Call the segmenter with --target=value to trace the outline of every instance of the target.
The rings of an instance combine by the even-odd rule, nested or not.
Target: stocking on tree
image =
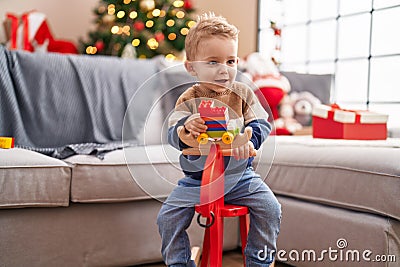
[[[184,48],[184,41],[189,28],[195,24],[192,17],[194,9],[191,0],[102,0],[94,11],[96,15],[96,29],[88,33],[88,41],[81,40],[81,48],[83,53],[96,55],[108,55],[119,56],[127,54],[141,58],[150,58],[160,54],[172,59],[179,56]],[[128,49],[129,53],[125,53]]]

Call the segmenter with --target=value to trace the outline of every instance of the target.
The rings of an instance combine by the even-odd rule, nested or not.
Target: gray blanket
[[[154,94],[157,85],[144,82],[157,71],[157,63],[151,60],[146,61],[100,56],[95,57],[80,55],[65,55],[53,53],[40,54],[21,51],[9,51],[0,45],[0,136],[9,136],[14,137],[16,146],[40,152],[58,158],[63,158],[75,154],[94,154],[101,157],[105,152],[137,143],[136,135],[141,127],[152,101],[151,97],[144,99],[140,106],[130,109],[129,126],[132,130],[122,143],[122,128],[125,112],[131,98],[142,85],[141,91],[146,91],[149,95]]]

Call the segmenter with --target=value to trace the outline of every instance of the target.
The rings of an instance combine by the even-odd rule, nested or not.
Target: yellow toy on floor
[[[10,137],[0,137],[0,148],[6,149],[13,148],[14,146],[14,138]]]

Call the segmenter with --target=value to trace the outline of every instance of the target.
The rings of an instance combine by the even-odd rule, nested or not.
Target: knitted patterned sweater
[[[187,89],[178,99],[176,103],[175,108],[169,119],[168,142],[174,147],[180,150],[189,147],[178,138],[177,128],[183,125],[190,115],[198,113],[198,109],[199,105],[202,100],[214,100],[214,106],[227,106],[229,120],[234,122],[242,131],[248,126],[254,131],[250,140],[253,144],[255,149],[259,149],[261,145],[267,137],[271,131],[271,126],[267,120],[269,116],[259,102],[253,91],[247,85],[238,82],[234,82],[231,88],[221,93],[217,93],[208,89],[201,87],[197,84]],[[201,179],[202,174],[205,162],[205,156],[189,156],[181,154],[180,159],[180,164],[185,175],[189,176],[195,179]],[[245,160],[237,160],[232,157],[224,157],[225,169],[225,174],[237,173],[241,173],[245,168],[250,167],[254,158],[250,158]]]

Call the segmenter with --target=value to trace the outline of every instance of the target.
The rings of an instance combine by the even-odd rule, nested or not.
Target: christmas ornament
[[[105,45],[103,41],[101,40],[100,40],[95,43],[95,47],[96,47],[98,52],[100,52],[104,49]]]
[[[277,24],[276,22],[272,21],[270,21],[270,26],[273,31],[275,39],[275,47],[273,51],[272,52],[272,59],[276,65],[278,65],[280,64],[281,48],[281,29]]]
[[[165,38],[164,34],[161,32],[157,32],[154,36],[156,40],[156,41],[160,42],[164,40]]]
[[[184,6],[183,4],[184,9],[188,10],[192,10],[193,9],[193,5],[191,0],[188,0],[184,1]]]
[[[121,57],[124,58],[130,58],[135,59],[137,56],[136,50],[134,46],[130,43],[126,45],[123,50]]]
[[[134,29],[140,32],[145,28],[145,24],[141,21],[136,21],[133,25]]]
[[[155,8],[155,4],[154,0],[141,0],[140,2],[140,6],[141,10],[146,11],[153,10]]]

